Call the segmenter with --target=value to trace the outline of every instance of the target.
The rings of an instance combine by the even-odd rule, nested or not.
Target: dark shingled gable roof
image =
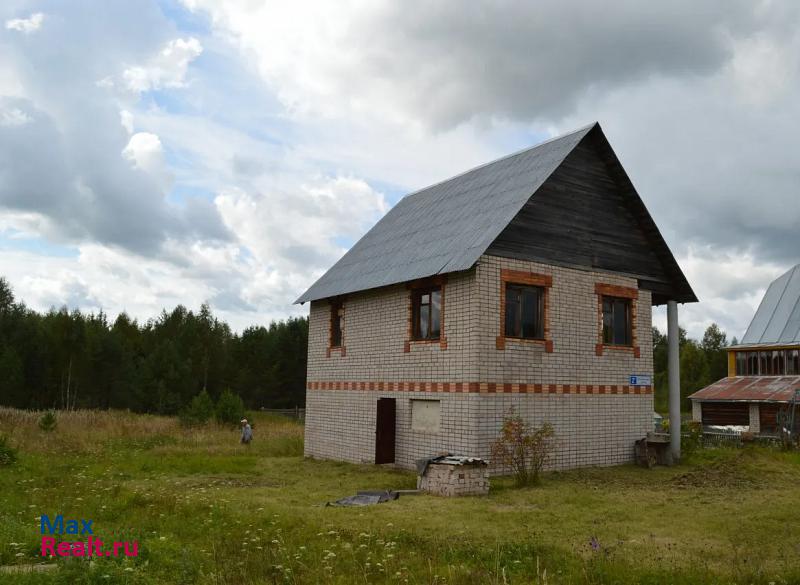
[[[590,125],[479,167],[406,196],[401,200],[335,264],[295,301],[301,303],[468,269],[474,264],[576,146],[591,132],[603,134],[598,123]],[[651,239],[663,262],[674,276],[680,302],[693,302],[697,299],[631,184],[629,190],[642,208],[649,233],[657,235]],[[621,175],[630,183],[620,165]]]

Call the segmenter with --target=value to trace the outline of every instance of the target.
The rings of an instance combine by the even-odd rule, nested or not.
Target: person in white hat
[[[252,429],[250,425],[246,419],[242,419],[241,422],[242,428],[241,439],[240,441],[242,444],[249,445],[252,439],[253,434],[252,433]]]

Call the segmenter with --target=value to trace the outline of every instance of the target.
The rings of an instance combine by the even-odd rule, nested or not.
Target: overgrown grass
[[[302,459],[302,427],[290,420],[255,415],[255,441],[248,447],[238,444],[238,430],[214,425],[184,430],[175,419],[115,412],[59,413],[58,426],[50,434],[37,428],[39,414],[0,409],[0,434],[8,434],[19,451],[18,463],[0,468],[0,566],[55,563],[55,570],[38,573],[0,573],[1,583],[201,583],[224,584],[297,583],[800,583],[797,548],[800,543],[800,455],[761,448],[702,450],[681,467],[646,470],[630,466],[545,474],[542,487],[517,489],[509,479],[494,480],[490,497],[453,499],[417,495],[369,508],[330,508],[323,504],[360,489],[412,488],[416,480],[410,472]],[[38,516],[59,514],[94,520],[94,534],[104,540],[139,540],[140,557],[133,559],[41,559]]]

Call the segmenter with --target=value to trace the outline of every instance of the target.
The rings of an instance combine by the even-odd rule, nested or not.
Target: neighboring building
[[[634,443],[653,428],[651,306],[672,302],[697,302],[694,293],[597,123],[501,159],[406,196],[297,301],[310,303],[305,455],[353,462],[388,463],[411,469],[415,460],[445,451],[490,459],[490,447],[511,407],[534,426],[549,421],[556,428],[557,446],[552,468],[616,464],[633,460]]]
[[[796,391],[800,391],[800,266],[799,264],[771,283],[756,313],[740,343],[728,349],[728,376],[691,395],[694,420],[701,421],[704,426],[748,426],[750,432],[764,434],[777,433],[777,413],[794,399]]]

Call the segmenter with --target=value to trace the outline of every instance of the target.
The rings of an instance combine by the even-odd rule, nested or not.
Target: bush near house
[[[493,444],[491,451],[493,460],[512,471],[518,485],[523,486],[534,484],[538,484],[541,471],[551,455],[554,447],[554,430],[551,424],[546,422],[539,429],[533,429],[526,424],[521,416],[512,413],[504,418],[500,436]]]

